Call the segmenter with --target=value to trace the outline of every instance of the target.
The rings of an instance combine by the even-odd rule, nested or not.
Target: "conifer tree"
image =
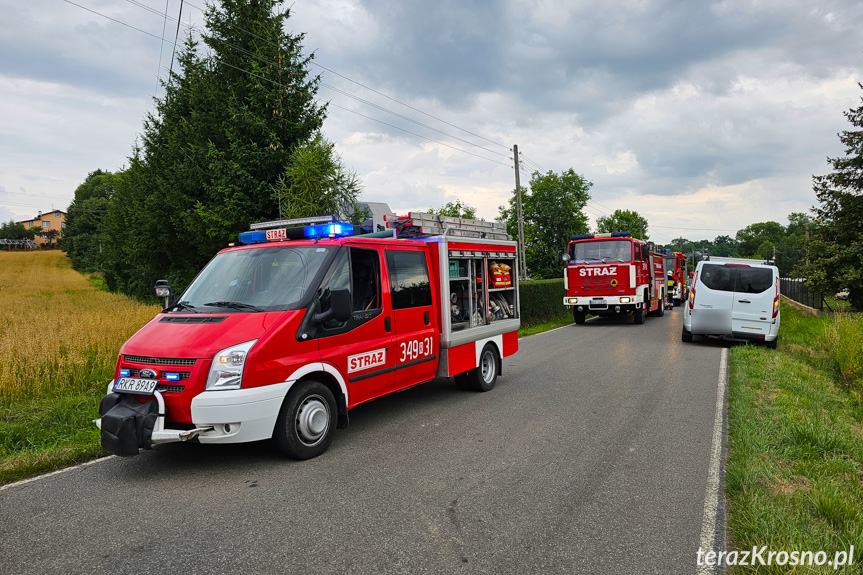
[[[815,193],[820,203],[814,210],[817,219],[811,233],[811,240],[807,248],[807,261],[800,267],[800,274],[807,279],[811,286],[826,293],[832,293],[848,287],[850,294],[849,299],[856,310],[863,310],[863,105],[843,113],[855,129],[841,132],[839,138],[845,148],[845,157],[827,158],[833,169],[832,173],[813,177]],[[862,90],[863,84],[857,84]]]

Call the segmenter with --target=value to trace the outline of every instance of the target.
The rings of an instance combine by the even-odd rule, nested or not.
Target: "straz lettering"
[[[594,267],[584,267],[580,269],[580,277],[591,276],[603,276],[616,275],[616,265],[611,267],[606,267],[602,268]]]
[[[351,356],[348,357],[348,373],[364,370],[383,365],[386,363],[386,349],[379,349],[377,350],[371,351]]]

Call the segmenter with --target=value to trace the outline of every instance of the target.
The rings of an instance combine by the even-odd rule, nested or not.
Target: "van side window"
[[[716,264],[704,264],[698,280],[708,288],[713,290],[733,292],[735,287],[736,273],[737,267],[727,266]]]
[[[366,311],[378,309],[382,307],[380,292],[381,281],[380,260],[377,250],[350,248],[351,262],[351,279],[353,287],[352,298],[354,311]]]
[[[761,293],[772,288],[774,284],[772,269],[768,268],[742,267],[738,269],[737,282],[735,289],[736,292],[756,294]]]
[[[343,250],[331,268],[332,272],[322,285],[319,291],[320,311],[325,312],[331,308],[331,292],[337,290],[351,290],[350,274],[350,260],[348,254],[348,250]],[[321,324],[324,329],[333,329],[342,327],[346,324],[332,319]]]
[[[386,256],[390,279],[390,286],[393,308],[402,309],[432,305],[431,289],[426,261],[425,252],[417,251],[387,251]]]
[[[330,310],[330,295],[332,290],[346,289],[351,293],[352,307],[353,312],[364,311],[376,311],[382,309],[382,302],[380,294],[381,278],[380,259],[377,250],[356,248],[352,247],[343,251],[335,263],[329,279],[325,281],[320,293],[320,312]],[[324,329],[333,329],[343,327],[347,324],[331,320],[323,324]],[[350,328],[355,327],[353,319]]]

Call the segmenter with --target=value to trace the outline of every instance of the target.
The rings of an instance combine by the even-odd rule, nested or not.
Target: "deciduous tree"
[[[585,233],[588,228],[588,219],[582,210],[590,198],[589,191],[593,184],[571,168],[558,174],[551,171],[546,173],[534,172],[530,181],[530,190],[522,188],[525,253],[528,273],[534,278],[555,278],[563,276],[560,254],[564,252],[573,234]],[[499,206],[499,220],[506,223],[508,233],[513,237],[519,236],[515,190],[508,206]]]
[[[597,233],[629,232],[631,237],[638,238],[645,240],[649,239],[648,230],[648,224],[647,220],[635,211],[617,209],[611,216],[602,216],[597,219]]]

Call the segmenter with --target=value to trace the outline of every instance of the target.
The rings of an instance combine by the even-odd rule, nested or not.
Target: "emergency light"
[[[343,222],[334,222],[334,223],[314,225],[304,226],[304,234],[306,238],[314,239],[326,237],[341,237],[353,235],[353,228],[352,224]]]
[[[131,373],[129,369],[121,369],[119,373],[121,377],[126,377],[130,376],[130,372]]]
[[[572,240],[592,239],[595,236],[592,234],[581,234],[579,235],[574,235],[572,236]]]
[[[336,221],[331,215],[326,217],[298,218],[291,220],[282,220],[271,222],[264,222],[252,225],[252,231],[239,233],[239,242],[245,244],[261,243],[284,240],[309,239],[318,239],[322,238],[352,236],[354,231],[353,225],[349,223]],[[297,225],[293,227],[285,227],[275,228],[273,226],[308,223],[314,225]],[[328,220],[323,223],[315,223],[323,220]],[[272,229],[261,229],[265,226]]]

